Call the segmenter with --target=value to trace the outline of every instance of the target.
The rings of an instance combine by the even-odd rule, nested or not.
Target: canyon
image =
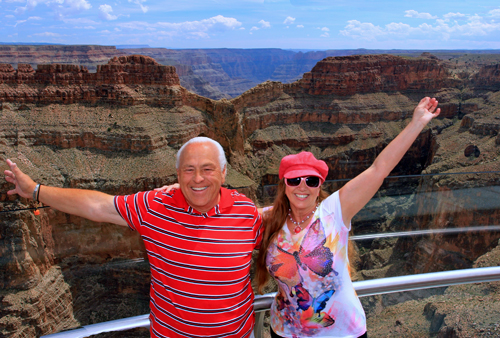
[[[301,77],[261,82],[258,77],[250,80],[241,94],[220,94],[220,100],[200,95],[183,86],[182,76],[204,68],[211,75],[205,58],[226,64],[224,72],[235,81],[243,73],[241,53],[233,50],[232,57],[209,50],[180,65],[165,64],[144,53],[130,54],[108,47],[89,46],[84,55],[93,64],[96,50],[106,51],[106,63],[100,56],[96,68],[66,63],[36,64],[30,62],[0,63],[0,153],[2,160],[10,158],[38,182],[49,185],[99,190],[112,194],[127,194],[175,182],[175,153],[184,142],[197,135],[209,136],[221,143],[228,159],[227,187],[239,190],[262,206],[272,200],[281,157],[307,149],[328,164],[329,172],[325,188],[331,192],[367,168],[381,150],[408,124],[413,108],[424,95],[438,98],[442,115],[426,127],[374,199],[353,221],[354,235],[427,229],[438,229],[497,224],[500,214],[494,197],[498,195],[500,76],[499,63],[486,62],[488,57],[465,62],[463,56],[447,61],[426,52],[419,56],[373,55],[328,56],[316,61]],[[31,211],[4,212],[0,220],[1,284],[0,333],[7,337],[31,337],[93,323],[148,313],[149,269],[140,237],[123,227],[97,223],[59,212],[54,208],[43,208],[37,216]],[[356,242],[359,255],[354,280],[378,278],[499,264],[498,260],[487,261],[485,254],[497,258],[500,232],[463,233],[453,237],[436,235]],[[479,334],[490,322],[468,326],[453,320],[452,308],[440,305],[446,292],[456,294],[455,288],[416,295],[412,301],[428,304],[419,329],[401,315],[394,330],[416,336],[424,332],[443,337],[462,337]],[[401,305],[401,297],[388,295],[362,299],[374,332],[380,332]],[[0,212],[35,207],[32,202],[6,194],[11,185],[1,179]],[[261,67],[272,57],[289,62],[288,51],[262,56]],[[479,302],[479,291],[470,290],[472,300]],[[492,283],[491,298],[498,297],[497,285]],[[206,76],[205,89],[214,82],[215,77]],[[497,311],[491,300],[489,309]]]

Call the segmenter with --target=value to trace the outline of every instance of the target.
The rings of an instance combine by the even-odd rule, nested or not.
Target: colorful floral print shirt
[[[349,275],[348,246],[348,236],[350,227],[343,224],[338,190],[322,202],[316,211],[312,222],[298,234],[291,234],[285,224],[274,242],[270,245],[266,258],[267,268],[279,285],[279,290],[271,308],[271,326],[278,335],[285,337],[358,337],[366,332],[366,319],[364,311],[355,291]]]

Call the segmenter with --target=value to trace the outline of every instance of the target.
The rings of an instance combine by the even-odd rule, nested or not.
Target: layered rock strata
[[[161,65],[150,57],[134,55],[113,58],[93,73],[81,65],[40,65],[35,69],[29,65],[0,65],[0,153],[2,158],[11,158],[38,182],[58,186],[96,189],[112,194],[126,194],[175,182],[175,152],[186,139],[200,135],[212,137],[221,143],[230,162],[226,185],[239,188],[256,201],[266,200],[267,184],[277,183],[279,161],[285,155],[307,149],[328,163],[328,180],[349,179],[363,171],[408,122],[413,108],[422,96],[437,96],[443,114],[422,132],[393,174],[444,173],[463,170],[492,171],[496,164],[497,143],[496,106],[500,101],[498,92],[488,90],[465,77],[457,78],[440,61],[428,56],[412,59],[384,55],[325,59],[295,83],[265,82],[230,100],[212,100],[192,93],[182,87],[174,67]],[[128,316],[142,314],[147,308],[147,264],[142,261],[144,254],[140,239],[125,228],[95,223],[49,209],[36,218],[27,211],[2,219],[1,251],[4,267],[0,333],[13,336],[25,334],[15,330],[15,323],[26,320],[16,305],[25,302],[25,293],[43,286],[53,299],[60,299],[65,306],[51,314],[53,323],[45,326],[38,316],[28,324],[38,334],[46,334],[64,327],[115,319],[119,314],[109,309],[117,307]],[[380,213],[381,207],[388,212],[382,220],[355,219],[352,226],[358,233],[484,224],[498,218],[497,212],[488,207],[471,217],[467,209],[447,209],[446,202],[464,199],[459,192],[448,192],[447,188],[475,188],[494,185],[494,178],[472,177],[464,182],[459,179],[426,181],[415,180],[409,185],[398,180],[383,187],[380,197],[384,200],[369,210]],[[407,252],[406,264],[398,263],[402,273],[428,272],[448,267],[448,262],[456,262],[459,267],[470,267],[475,258],[494,246],[499,236],[493,233],[487,236],[469,238],[464,234],[454,246],[440,237],[393,243],[386,249],[392,254],[377,256],[369,244],[359,244],[373,254],[362,255],[359,278],[385,277],[400,252]],[[430,204],[428,199],[410,196],[410,202],[399,204],[396,198],[386,196],[400,188],[411,192],[415,185],[420,193],[439,191],[444,196],[439,203]],[[27,201],[1,193],[0,200],[2,210],[31,206]],[[92,295],[99,295],[103,303],[97,307],[110,313],[100,314],[92,310]],[[463,154],[472,143],[479,156]],[[328,189],[337,189],[344,181],[327,182]],[[45,303],[43,295],[30,300],[31,304]],[[3,193],[11,186],[5,181],[0,183]],[[424,216],[411,214],[413,204]],[[134,298],[141,305],[133,306],[126,297]],[[122,268],[107,267],[110,263],[123,264]],[[484,74],[496,74],[489,68],[484,68]],[[478,210],[479,202],[468,200]],[[114,275],[117,282],[105,282]],[[459,220],[448,224],[446,219]]]

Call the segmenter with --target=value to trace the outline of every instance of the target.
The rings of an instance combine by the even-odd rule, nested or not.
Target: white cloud
[[[488,15],[489,13],[492,17],[496,18],[500,18],[500,9],[495,9],[488,12]]]
[[[50,8],[57,19],[62,20],[67,16],[77,14],[89,9],[92,7],[87,0],[27,0],[25,7],[18,7],[14,10],[14,14],[19,15],[23,14],[27,11],[33,11],[37,6],[43,4]]]
[[[149,9],[149,7],[148,6],[144,6],[143,3],[147,1],[145,0],[128,0],[129,3],[133,3],[139,5],[143,13],[147,13]]]
[[[345,36],[357,38],[362,38],[366,39],[371,40],[378,36],[383,35],[384,32],[382,28],[371,23],[363,23],[357,20],[350,20],[344,30],[340,31],[341,34]]]
[[[61,35],[57,33],[48,32],[44,32],[42,33],[38,33],[32,34],[36,36],[47,37],[60,37]]]
[[[451,20],[462,19],[466,18],[466,16],[465,14],[457,13],[453,13],[451,12],[446,14],[442,16],[446,21]]]
[[[330,36],[328,32],[326,32],[322,34],[321,33],[320,37],[325,37],[326,38]]]
[[[111,21],[112,20],[116,20],[118,17],[114,15],[110,14],[114,11],[110,5],[104,4],[99,7],[99,15],[102,19]]]
[[[260,20],[258,23],[262,26],[261,27],[253,26],[250,30],[250,32],[255,31],[261,29],[269,28],[271,27],[270,22],[268,22],[264,20]]]
[[[121,23],[117,24],[119,28],[139,31],[155,31],[155,34],[158,34],[158,38],[181,36],[187,38],[210,38],[210,34],[217,32],[222,32],[235,29],[240,27],[243,24],[234,18],[226,17],[220,15],[199,21],[187,21],[178,23],[166,22],[151,23],[140,21]]]
[[[325,32],[329,32],[330,31],[329,28],[325,27],[321,28],[321,30]]]
[[[369,23],[352,20],[348,21],[348,23],[340,33],[343,36],[371,41],[389,39],[414,39],[423,40],[428,38],[445,40],[456,39],[463,39],[470,40],[471,37],[482,38],[490,37],[496,41],[497,37],[500,33],[500,22],[496,22],[492,20],[487,21],[482,17],[478,15],[469,16],[466,21],[462,24],[456,21],[450,21],[450,18],[463,18],[462,14],[458,13],[449,13],[442,19],[437,19],[433,24],[425,23],[415,27],[408,24],[392,22],[382,27]]]
[[[198,21],[188,21],[179,23],[159,22],[157,25],[162,28],[168,28],[181,31],[207,31],[211,29],[222,30],[234,29],[241,26],[241,22],[240,22],[233,18],[224,17],[220,15],[211,18]]]
[[[5,15],[5,18],[11,19],[16,17],[13,15]]]
[[[17,25],[24,23],[28,21],[35,20],[42,20],[42,18],[40,17],[36,17],[36,16],[34,17],[29,17],[28,19],[24,20],[17,20],[15,25],[13,26],[16,27],[17,27]]]
[[[292,17],[288,16],[284,21],[283,23],[287,25],[293,24],[294,23],[296,19]]]
[[[268,22],[264,20],[261,20],[257,23],[261,24],[261,28],[269,28],[271,27],[270,22]]]
[[[414,10],[408,10],[406,11],[405,12],[405,17],[417,18],[422,19],[437,19],[437,16],[433,16],[429,13],[420,13]]]
[[[304,25],[297,25],[297,28],[304,28]]]

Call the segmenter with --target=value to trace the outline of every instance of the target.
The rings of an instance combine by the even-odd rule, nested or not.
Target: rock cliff
[[[222,143],[229,161],[228,186],[237,188],[261,204],[271,198],[272,184],[277,182],[279,159],[288,154],[308,149],[327,162],[329,169],[327,188],[332,191],[367,168],[382,149],[408,123],[414,106],[422,96],[436,96],[443,114],[424,130],[392,174],[397,175],[428,173],[462,174],[408,182],[397,179],[383,187],[378,200],[352,223],[357,234],[376,232],[491,224],[498,216],[498,207],[484,206],[480,200],[465,199],[476,212],[466,208],[451,207],[464,201],[463,191],[478,193],[480,188],[498,185],[496,175],[466,176],[467,171],[498,171],[498,107],[500,96],[496,88],[498,67],[484,65],[477,73],[489,78],[458,76],[444,63],[428,55],[415,58],[405,58],[387,55],[326,58],[294,83],[263,82],[233,99],[214,100],[192,93],[182,86],[175,67],[162,65],[147,55],[124,55],[112,58],[92,72],[82,65],[55,64],[32,66],[28,64],[0,64],[0,156],[12,159],[38,182],[52,185],[100,190],[112,194],[126,194],[175,182],[175,152],[187,139],[200,135],[211,137]],[[35,216],[29,211],[18,211],[1,218],[0,247],[3,267],[0,333],[11,337],[45,334],[65,328],[147,313],[147,264],[140,239],[125,228],[91,222],[50,208]],[[364,279],[388,276],[395,270],[404,274],[433,271],[454,267],[471,267],[475,259],[495,246],[500,234],[490,233],[484,236],[473,237],[463,234],[451,242],[440,236],[397,240],[384,246],[375,241],[359,244],[361,255],[358,278]],[[4,194],[11,185],[1,180],[0,211],[34,206],[31,202]],[[216,56],[207,55],[183,70],[186,74]],[[408,194],[404,203],[392,194],[397,190]],[[232,69],[236,74],[238,55],[225,61],[234,62]],[[49,310],[50,301],[59,302],[62,306]],[[381,215],[380,219],[371,219],[369,213]],[[437,196],[438,203],[425,196]],[[99,304],[93,299],[98,294]]]

